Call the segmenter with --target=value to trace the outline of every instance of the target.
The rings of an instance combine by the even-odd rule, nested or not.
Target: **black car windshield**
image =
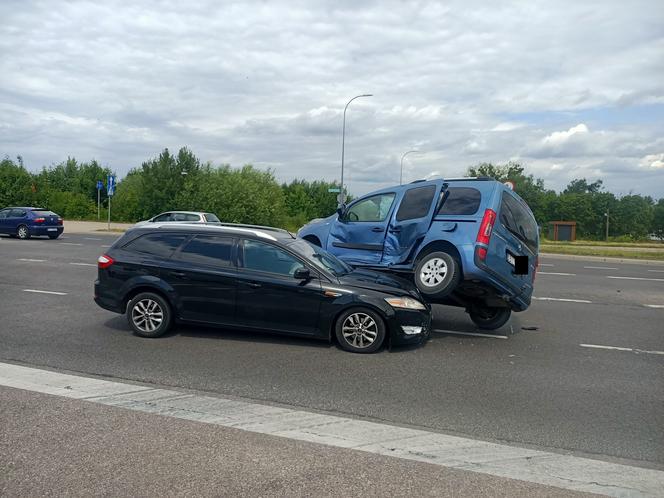
[[[295,251],[319,268],[325,272],[333,274],[335,276],[342,276],[352,271],[351,267],[331,254],[321,248],[310,243],[302,239],[296,239],[288,243],[288,247]]]

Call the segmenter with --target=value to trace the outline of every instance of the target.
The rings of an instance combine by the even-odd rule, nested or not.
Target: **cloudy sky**
[[[398,182],[400,156],[411,148],[420,151],[405,158],[404,179],[409,181],[429,175],[462,176],[468,166],[483,162],[520,161],[549,188],[562,189],[573,178],[602,179],[609,190],[619,194],[632,192],[664,197],[664,1],[580,1],[457,2],[269,1],[125,2],[38,2],[1,0],[0,11],[0,156],[22,156],[31,170],[74,156],[81,161],[95,158],[121,175],[167,147],[172,150],[188,145],[203,161],[272,168],[278,179],[339,179],[343,107],[352,96],[369,92],[375,96],[356,100],[348,107],[346,127],[346,181],[355,195]]]

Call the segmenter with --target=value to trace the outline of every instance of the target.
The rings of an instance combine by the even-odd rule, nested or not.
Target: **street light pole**
[[[349,100],[344,109],[343,117],[342,140],[341,170],[341,180],[339,202],[340,206],[344,204],[346,197],[344,187],[344,164],[345,142],[345,125],[346,111],[350,103],[354,100],[358,98],[365,97],[370,97],[374,95],[370,94],[362,94],[354,97]]]
[[[400,185],[402,184],[403,172],[403,163],[404,159],[408,154],[418,152],[420,151],[414,150],[409,150],[403,154],[401,158],[400,177]]]
[[[607,206],[607,210],[605,214],[606,220],[606,228],[605,237],[606,241],[608,241],[609,235],[609,209]]]

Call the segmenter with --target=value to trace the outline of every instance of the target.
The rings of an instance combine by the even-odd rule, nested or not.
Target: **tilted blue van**
[[[355,200],[330,217],[312,221],[300,229],[298,236],[325,249],[353,266],[410,274],[423,295],[431,302],[465,307],[473,321],[481,328],[496,330],[508,321],[512,311],[523,311],[530,305],[538,262],[539,231],[535,218],[526,203],[509,187],[493,179],[481,177],[475,178],[422,180],[373,192]]]

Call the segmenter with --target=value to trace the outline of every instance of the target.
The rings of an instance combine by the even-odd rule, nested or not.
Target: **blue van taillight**
[[[486,209],[476,238],[476,253],[480,260],[485,261],[489,244],[494,224],[497,216],[495,211],[491,209]]]

